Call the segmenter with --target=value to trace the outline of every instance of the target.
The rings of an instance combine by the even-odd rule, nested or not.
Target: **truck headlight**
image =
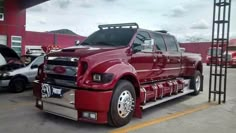
[[[93,81],[97,82],[101,82],[102,80],[102,75],[100,74],[93,74]]]
[[[113,78],[113,74],[109,73],[94,73],[92,76],[93,81],[95,82],[106,83],[110,82]]]

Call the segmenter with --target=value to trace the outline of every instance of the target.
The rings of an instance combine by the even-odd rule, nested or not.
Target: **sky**
[[[60,29],[69,29],[80,35],[85,36],[89,35],[98,29],[98,25],[102,24],[121,23],[135,22],[138,23],[140,28],[152,30],[166,30],[177,37],[180,42],[185,42],[194,40],[207,41],[211,41],[213,6],[213,0],[51,0],[49,1],[31,8],[27,9],[27,18],[26,29],[29,31],[38,31],[42,32]],[[232,0],[231,21],[230,38],[236,38],[236,17],[234,17],[236,12],[236,0]]]

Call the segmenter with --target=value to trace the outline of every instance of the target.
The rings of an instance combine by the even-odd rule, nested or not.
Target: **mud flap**
[[[136,100],[135,110],[134,111],[134,115],[133,116],[137,118],[142,118],[142,110],[140,106],[141,102],[141,100],[142,99],[138,98]]]

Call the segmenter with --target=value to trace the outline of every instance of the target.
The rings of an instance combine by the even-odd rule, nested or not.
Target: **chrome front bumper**
[[[75,108],[75,90],[62,87],[52,86],[52,88],[60,88],[62,92],[63,92],[61,96],[57,97],[45,97],[40,100],[42,103],[42,110],[49,113],[64,117],[69,119],[76,120],[77,122],[78,118],[78,112]],[[38,101],[39,103],[39,100]]]
[[[70,108],[63,106],[51,103],[44,101],[42,101],[43,107],[43,111],[47,112],[48,113],[56,115],[67,118],[73,120],[78,121],[78,114],[77,110],[73,109],[75,108]]]

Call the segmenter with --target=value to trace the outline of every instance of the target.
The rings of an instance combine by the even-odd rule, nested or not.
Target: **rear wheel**
[[[112,99],[110,105],[110,109],[108,115],[108,121],[109,125],[113,126],[118,127],[125,125],[130,122],[130,121],[132,117],[133,116],[136,99],[135,91],[133,85],[128,81],[124,80],[120,80],[117,84],[115,90],[114,88]]]
[[[200,71],[196,71],[193,77],[191,78],[190,83],[190,89],[193,89],[195,91],[191,94],[195,95],[198,95],[199,93],[202,89],[202,77]]]
[[[15,78],[10,82],[9,89],[10,91],[15,93],[19,93],[24,91],[26,87],[26,81],[22,78]]]

